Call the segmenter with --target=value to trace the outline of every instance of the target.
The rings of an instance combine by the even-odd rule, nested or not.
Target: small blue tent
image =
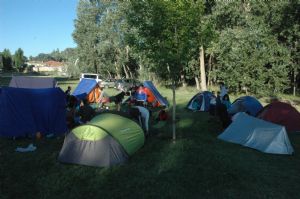
[[[191,110],[205,111],[209,111],[210,103],[211,98],[214,97],[215,99],[215,97],[212,93],[208,91],[204,91],[197,94],[191,99],[187,105],[187,108]]]
[[[63,134],[67,131],[66,118],[66,110],[65,108],[66,104],[64,92],[59,88],[37,89],[12,88],[8,87],[4,87],[0,89],[0,136],[11,137],[20,137],[28,135],[35,135],[38,131],[43,135],[52,133],[55,135]]]
[[[87,98],[90,103],[97,102],[97,100],[99,100],[100,95],[99,86],[96,80],[92,79],[82,79],[77,86],[72,94],[73,96],[78,97],[76,98],[83,100],[81,99]]]
[[[231,115],[233,115],[239,112],[246,112],[252,116],[256,116],[256,115],[263,107],[259,101],[255,98],[251,96],[244,96],[237,99],[233,102],[231,107],[228,109],[228,113]]]
[[[153,84],[152,81],[144,81],[143,83],[144,87],[148,88],[152,93],[155,97],[158,102],[159,102],[161,106],[165,106],[168,107],[169,105],[168,101],[162,96]]]

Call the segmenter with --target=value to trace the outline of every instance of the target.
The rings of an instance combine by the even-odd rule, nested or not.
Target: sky
[[[11,54],[14,54],[17,49],[20,48],[24,51],[24,55],[28,57],[31,56],[36,56],[40,53],[50,53],[54,50],[58,49],[61,51],[69,47],[77,47],[72,37],[72,33],[74,30],[74,20],[76,17],[76,9],[78,0],[0,0],[0,52],[2,52],[5,48],[10,50]]]

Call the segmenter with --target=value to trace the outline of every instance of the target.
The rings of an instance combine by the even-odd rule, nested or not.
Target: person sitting
[[[66,117],[67,127],[70,129],[74,128],[76,126],[76,122],[75,118],[76,114],[76,109],[77,101],[76,97],[72,96],[70,96],[70,98],[69,102],[67,106],[66,113]]]
[[[166,110],[160,110],[158,116],[157,120],[160,121],[167,121],[169,117],[169,116]]]
[[[138,88],[136,92],[135,93],[135,100],[136,98],[137,105],[141,105],[142,106],[146,104],[147,100],[147,94],[145,89],[143,85],[141,84]]]
[[[229,97],[228,93],[227,95],[226,93],[223,97],[222,102],[226,107],[227,111],[231,106],[231,103]]]
[[[94,109],[89,105],[87,100],[85,99],[81,101],[78,113],[77,113],[80,117],[80,121],[81,123],[85,123],[89,121],[94,117],[96,113]]]
[[[109,96],[105,91],[103,86],[100,86],[100,90],[101,94],[100,92],[99,103],[99,108],[101,109],[103,108],[105,104],[109,102]]]

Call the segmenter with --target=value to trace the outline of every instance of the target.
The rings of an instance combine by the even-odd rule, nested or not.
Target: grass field
[[[188,111],[184,108],[188,101],[197,91],[192,88],[177,90],[177,139],[174,144],[171,139],[171,124],[159,129],[150,128],[153,135],[146,140],[144,147],[132,156],[125,164],[108,168],[98,168],[85,166],[62,164],[57,161],[57,156],[63,144],[64,137],[38,140],[22,139],[18,140],[0,139],[0,199],[13,198],[121,198],[237,198],[300,198],[299,190],[300,186],[300,135],[293,134],[289,135],[296,154],[290,156],[265,154],[252,149],[221,141],[216,138],[222,131],[220,122],[206,113]],[[18,153],[13,150],[18,146],[26,146],[30,143],[34,143],[38,149],[31,153]],[[58,79],[63,90],[69,85],[75,88],[77,80]],[[171,90],[160,88],[161,93],[171,101]]]

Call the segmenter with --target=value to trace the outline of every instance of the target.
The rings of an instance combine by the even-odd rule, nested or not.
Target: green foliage
[[[199,50],[202,45],[206,53],[205,57],[207,76],[214,84],[219,80],[226,81],[233,91],[238,92],[245,86],[251,93],[266,93],[283,92],[299,75],[299,40],[300,36],[299,25],[299,1],[295,0],[287,1],[191,1],[182,0],[166,1],[145,0],[123,1],[81,0],[78,5],[77,16],[73,38],[78,45],[77,50],[78,64],[75,71],[98,72],[112,76],[122,77],[125,75],[135,77],[139,75],[141,79],[158,79],[168,83],[171,79],[179,82],[182,77],[190,79],[199,78]]]
[[[217,79],[227,82],[233,91],[239,91],[243,88],[247,88],[253,93],[257,93],[270,94],[284,91],[287,87],[288,83],[288,74],[291,63],[291,57],[290,50],[286,45],[279,41],[278,36],[273,32],[276,27],[284,17],[284,6],[289,3],[278,1],[268,2],[262,1],[235,1],[227,2],[217,2],[210,19],[215,22],[219,37],[210,46],[209,52],[213,54],[216,58],[217,63],[212,75]]]
[[[20,47],[15,53],[13,57],[14,64],[18,71],[21,71],[23,69],[26,58],[25,58],[23,50]]]
[[[190,1],[178,1],[173,2],[169,1],[131,1],[128,9],[127,16],[129,24],[135,28],[134,36],[131,37],[131,40],[138,51],[139,51],[148,58],[155,64],[155,68],[150,68],[150,71],[155,72],[160,77],[164,79],[171,79],[178,80],[182,71],[190,59],[191,53],[199,47],[199,42],[194,42],[200,39],[197,29],[200,17],[204,11],[204,7],[201,1],[194,2]]]
[[[8,71],[12,70],[13,63],[12,56],[9,50],[8,49],[4,49],[2,53],[2,57],[3,69],[4,71]]]
[[[289,55],[287,50],[282,46],[276,42],[276,38],[273,37],[256,27],[255,30],[248,28],[240,28],[228,29],[221,32],[220,39],[216,44],[215,42],[214,51],[218,62],[218,66],[215,72],[218,74],[218,78],[226,82],[233,90],[238,91],[243,87],[247,87],[252,93],[271,92],[282,92],[286,87],[287,72],[287,67],[289,64]]]

